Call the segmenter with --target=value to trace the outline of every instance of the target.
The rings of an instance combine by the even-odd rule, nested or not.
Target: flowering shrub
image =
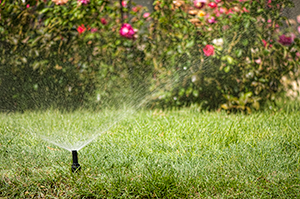
[[[174,15],[181,13],[187,13],[186,17],[195,27],[194,34],[188,36],[184,34],[182,38],[189,38],[188,42],[193,43],[193,51],[187,50],[183,53],[186,58],[186,66],[182,67],[190,74],[182,77],[179,83],[174,87],[165,89],[160,99],[165,99],[165,102],[159,101],[163,104],[166,103],[180,106],[185,104],[194,103],[200,103],[211,108],[216,108],[220,107],[229,111],[236,110],[248,111],[249,112],[253,109],[258,109],[268,101],[274,101],[276,96],[281,90],[280,85],[282,76],[290,74],[297,70],[299,63],[296,53],[299,49],[299,40],[291,35],[294,33],[282,34],[280,27],[284,18],[281,14],[284,7],[292,5],[290,1],[269,1],[266,6],[265,1],[217,1],[213,2],[198,0],[194,0],[192,4],[182,1],[173,1]],[[156,8],[161,12],[168,13],[166,5],[162,6],[166,1],[158,1]]]
[[[113,90],[129,83],[131,88],[143,87],[145,93],[156,90],[153,100],[153,106],[181,106],[198,103],[211,108],[222,108],[229,111],[258,109],[268,100],[274,100],[276,95],[280,90],[282,76],[294,72],[299,61],[296,54],[299,50],[299,40],[289,32],[283,32],[280,28],[283,18],[280,13],[284,7],[291,5],[289,0],[257,1],[237,1],[205,0],[183,1],[160,0],[155,2],[155,11],[151,14],[144,8],[138,5],[132,5],[127,1],[112,3],[106,0],[93,1],[79,0],[25,1],[18,0],[11,3],[2,0],[0,11],[0,44],[1,50],[0,75],[0,107],[22,109],[42,107],[50,105],[74,108],[81,106],[86,102],[101,105],[101,99],[114,95],[119,96],[120,92]]]

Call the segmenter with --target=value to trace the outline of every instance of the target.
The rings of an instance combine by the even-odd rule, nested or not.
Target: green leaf
[[[198,90],[193,90],[193,96],[198,97],[199,95],[199,94]]]
[[[189,48],[194,46],[194,40],[189,41],[186,45],[186,48]]]
[[[233,64],[234,60],[231,56],[228,55],[226,58],[228,63],[231,65]]]
[[[237,49],[235,52],[237,57],[241,57],[243,52],[243,50],[241,49]]]
[[[271,53],[270,52],[268,49],[264,49],[263,52],[264,55],[267,56]]]
[[[258,9],[257,12],[258,13],[263,13],[264,11],[264,9],[260,8],[262,9]]]
[[[256,102],[253,102],[252,106],[254,107],[252,108],[256,108],[254,109],[259,110],[260,106],[260,103],[258,101],[254,101]]]
[[[244,46],[248,46],[249,42],[248,39],[244,39],[242,42],[242,43]]]
[[[221,107],[223,109],[228,110],[229,108],[230,107],[226,104],[222,104]]]
[[[224,70],[227,74],[230,70],[230,66],[226,66],[224,69]]]
[[[34,84],[33,86],[34,90],[38,90],[38,84]]]
[[[179,52],[180,54],[183,53],[183,50],[181,45],[179,44],[177,47],[178,54]]]
[[[44,22],[45,26],[47,26],[51,20],[51,18],[47,18]]]
[[[117,45],[121,44],[121,40],[116,40],[115,45]]]
[[[245,24],[244,25],[245,29],[248,29],[250,25],[250,20],[246,20]]]
[[[41,10],[40,14],[42,14],[47,12],[51,9],[49,8],[45,8]]]

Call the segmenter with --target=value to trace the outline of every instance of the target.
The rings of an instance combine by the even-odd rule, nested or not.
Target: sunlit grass
[[[139,197],[150,198],[154,197],[163,198],[209,197],[220,198],[275,198],[296,198],[300,193],[300,135],[298,129],[300,124],[299,111],[295,108],[272,112],[255,113],[251,115],[237,114],[228,115],[222,112],[200,112],[194,109],[188,109],[172,111],[141,111],[132,115],[127,115],[115,125],[108,129],[88,145],[79,151],[79,162],[82,167],[82,172],[75,174],[70,172],[72,157],[70,152],[45,141],[26,130],[32,125],[35,117],[40,118],[45,113],[33,113],[1,115],[0,128],[1,135],[0,148],[0,196],[20,198],[40,197],[79,198],[87,197],[94,198],[118,198]],[[99,113],[75,112],[68,117],[81,118],[84,123],[77,122],[76,129],[81,132],[87,129],[94,129],[98,126]],[[57,117],[52,113],[47,113],[52,115],[51,122],[65,124],[61,117]]]

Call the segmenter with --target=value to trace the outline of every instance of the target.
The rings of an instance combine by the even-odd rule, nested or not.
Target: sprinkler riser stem
[[[73,163],[71,169],[73,173],[81,170],[81,167],[79,163],[78,162],[78,154],[76,150],[73,150],[72,153]]]

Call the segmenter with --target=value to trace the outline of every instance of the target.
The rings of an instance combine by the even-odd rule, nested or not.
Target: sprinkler
[[[71,169],[73,173],[81,170],[81,167],[79,163],[78,162],[78,157],[77,150],[73,150],[72,152],[73,162]]]

